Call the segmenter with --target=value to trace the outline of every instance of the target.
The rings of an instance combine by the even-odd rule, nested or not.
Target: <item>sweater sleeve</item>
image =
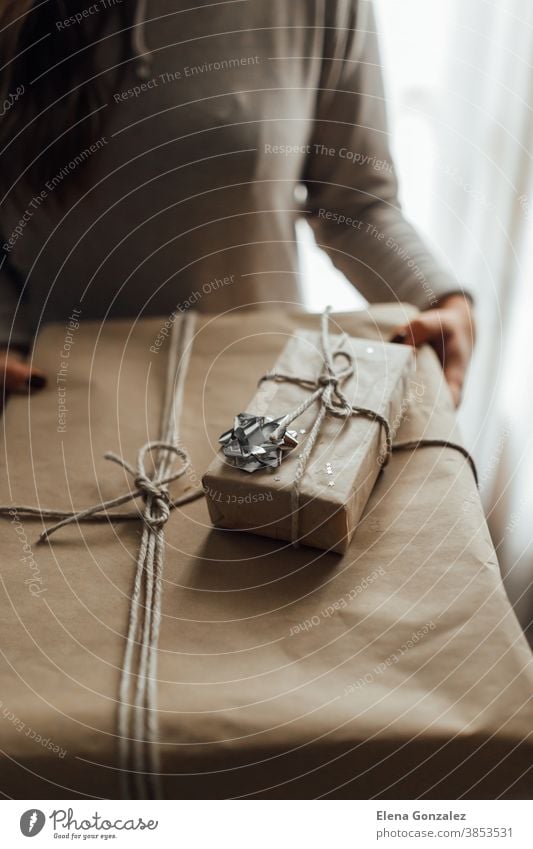
[[[21,288],[17,273],[10,263],[6,254],[2,251],[0,262],[0,347],[5,348],[11,347],[23,350],[27,350],[31,345],[31,334],[25,318],[25,312],[21,294]]]
[[[464,291],[457,280],[440,266],[415,230],[403,216],[398,199],[398,187],[389,149],[385,102],[374,12],[371,0],[337,0],[327,3],[323,67],[313,133],[303,179],[308,191],[309,220],[318,243],[329,255],[333,262],[370,302],[398,300],[411,303],[422,309],[433,306],[443,295]]]

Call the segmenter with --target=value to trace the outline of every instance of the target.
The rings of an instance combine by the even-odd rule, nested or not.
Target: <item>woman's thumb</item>
[[[444,338],[445,333],[442,321],[442,317],[439,311],[428,311],[416,317],[406,325],[396,329],[393,334],[390,341],[397,343],[410,344],[417,347],[431,341],[438,339],[439,337]]]

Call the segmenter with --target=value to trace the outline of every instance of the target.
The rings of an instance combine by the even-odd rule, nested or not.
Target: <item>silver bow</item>
[[[223,453],[235,467],[250,473],[262,468],[276,468],[280,465],[283,455],[297,446],[296,431],[283,428],[272,438],[273,433],[280,427],[280,419],[273,419],[267,416],[255,416],[248,413],[240,413],[235,417],[234,426],[219,437],[219,442],[222,446]]]

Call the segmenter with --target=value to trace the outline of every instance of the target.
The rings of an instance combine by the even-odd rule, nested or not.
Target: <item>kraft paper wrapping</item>
[[[457,451],[437,447],[395,454],[376,485],[354,539],[344,557],[248,534],[212,529],[204,498],[174,512],[165,529],[168,541],[159,658],[159,715],[164,792],[168,798],[240,797],[525,798],[531,794],[531,655],[505,594],[469,465]],[[15,798],[109,797],[118,796],[116,721],[117,694],[140,523],[86,525],[63,528],[48,544],[36,545],[41,520],[1,520],[2,584],[0,731],[2,793]],[[34,359],[52,376],[48,388],[30,397],[12,397],[5,413],[1,502],[73,509],[125,492],[132,483],[120,468],[102,458],[106,450],[116,450],[134,462],[139,446],[156,434],[165,364],[163,355],[149,352],[162,321],[80,326],[71,345],[62,397],[63,431],[58,433],[58,374],[66,328],[49,325],[39,338]],[[317,316],[236,313],[200,319],[187,384],[181,437],[192,455],[193,471],[175,490],[196,486],[218,448],[217,437],[252,397],[258,376],[270,367],[297,326],[316,330]],[[424,348],[417,357],[411,404],[397,438],[450,437],[455,417],[434,352]],[[404,308],[384,307],[335,318],[350,335],[385,339],[406,316]]]
[[[381,424],[359,415],[344,421],[327,414],[300,485],[298,520],[299,541],[310,546],[345,553],[380,472],[380,455],[384,454],[385,436]],[[250,474],[230,465],[220,451],[203,479],[209,513],[214,525],[226,529],[247,530],[277,539],[291,541],[291,491],[298,462],[298,447],[283,459],[277,470],[260,470]],[[398,430],[406,407],[408,378],[413,362],[412,348],[382,342],[369,345],[367,341],[347,337],[342,347],[353,356],[354,375],[342,384],[341,390],[350,404],[368,409],[381,415]],[[319,332],[299,331],[289,339],[274,367],[275,372],[316,381],[324,369]],[[264,381],[244,411],[259,416],[278,417],[298,407],[309,395],[309,391],[295,384]],[[297,435],[302,448],[317,415],[318,407],[317,402],[289,426],[306,433]],[[331,350],[337,347],[340,338],[331,327]],[[331,463],[332,475],[326,472],[326,463]]]

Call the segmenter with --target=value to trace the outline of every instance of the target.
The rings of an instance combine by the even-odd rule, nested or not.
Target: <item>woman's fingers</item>
[[[39,369],[30,367],[28,364],[13,355],[0,355],[0,381],[3,381],[6,392],[14,392],[26,390],[30,387],[33,389],[42,388],[46,383],[46,375]]]
[[[417,347],[439,338],[444,341],[446,331],[443,325],[442,310],[430,310],[417,316],[413,320],[396,331],[391,341],[404,343],[413,345]]]
[[[474,324],[470,302],[461,295],[452,295],[442,300],[437,308],[420,313],[412,321],[396,330],[391,341],[418,346],[429,343],[439,356],[455,405],[459,405],[461,398],[463,384],[473,348],[474,338]]]
[[[444,365],[444,374],[450,389],[455,406],[459,406],[462,395],[462,391],[469,359],[458,352],[454,351],[447,353]]]

